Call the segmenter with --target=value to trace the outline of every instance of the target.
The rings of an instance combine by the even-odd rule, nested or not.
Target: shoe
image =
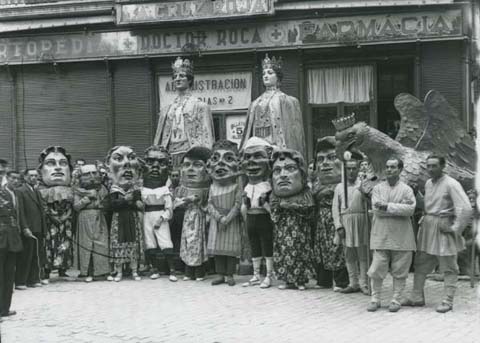
[[[262,284],[258,276],[254,275],[249,281],[242,284],[242,287],[254,286]]]
[[[17,312],[13,310],[9,310],[8,312],[5,312],[1,314],[2,317],[6,317],[16,315]]]
[[[445,313],[451,311],[453,308],[453,304],[451,304],[445,301],[441,301],[443,302],[436,308],[436,312],[441,313]]]
[[[264,289],[272,287],[271,286],[271,278],[268,276],[266,276],[260,285],[260,288]]]
[[[179,280],[178,279],[175,275],[171,274],[169,275],[169,279],[171,282],[175,282]]]
[[[87,277],[86,277],[84,281],[87,283],[89,283],[93,281],[93,277],[89,276]]]
[[[154,280],[159,278],[160,277],[159,273],[154,273],[150,275],[150,279]]]
[[[361,292],[361,290],[359,286],[350,286],[350,285],[345,288],[341,289],[339,292],[343,294],[349,294],[354,293]]]
[[[218,277],[211,282],[212,287],[213,286],[218,285],[225,283],[225,278],[224,276],[220,276]]]
[[[184,276],[183,279],[183,281],[189,281],[193,279],[187,276]]]
[[[371,301],[367,307],[367,311],[370,312],[374,312],[378,310],[381,306],[380,302],[376,302],[372,301],[372,303]]]
[[[401,305],[398,301],[392,300],[388,308],[389,312],[397,312],[401,309]]]
[[[42,281],[41,279],[41,284],[44,285],[48,285],[49,283],[49,279],[43,279]]]
[[[23,285],[18,285],[20,286],[15,286],[15,289],[18,290],[27,290],[27,286]]]
[[[228,285],[229,286],[235,286],[236,283],[233,277],[228,277],[226,282]]]
[[[333,291],[336,292],[340,292],[344,289],[343,288],[336,286],[334,288],[333,286]]]
[[[290,284],[289,283],[285,284],[282,284],[278,286],[278,289],[282,290],[291,289],[296,289],[296,288],[294,284]]]
[[[305,285],[299,285],[298,284],[297,289],[301,291],[305,291],[306,289]]]
[[[368,296],[370,295],[369,290],[367,286],[360,286],[360,290],[362,294]]]
[[[199,277],[194,280],[196,281],[204,281],[205,278],[203,277]]]
[[[114,277],[112,275],[108,275],[106,279],[108,281],[114,281]]]
[[[405,299],[400,302],[401,306],[405,306],[418,307],[425,306],[425,300],[423,299],[418,301],[409,299]]]
[[[141,278],[138,274],[137,272],[132,272],[132,279],[136,281],[140,281],[141,279]]]
[[[122,273],[116,273],[118,274],[114,277],[114,281],[116,282],[120,282],[121,281],[123,276]]]

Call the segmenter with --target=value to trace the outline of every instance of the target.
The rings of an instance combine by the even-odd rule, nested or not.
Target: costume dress
[[[316,262],[317,284],[327,288],[332,286],[334,279],[336,287],[345,288],[348,284],[348,276],[345,264],[344,252],[342,246],[335,244],[336,231],[332,213],[332,205],[335,185],[321,185],[318,181],[313,185],[313,190],[316,206],[316,224],[313,236],[314,257]]]
[[[113,258],[113,262],[117,264],[142,261],[143,256],[143,228],[141,212],[140,213],[136,203],[141,199],[141,191],[135,187],[126,192],[120,187],[113,185],[110,190],[109,199],[111,209],[113,213],[112,218],[110,244],[110,253]],[[128,193],[133,193],[133,200],[126,200],[125,197]]]
[[[44,201],[46,217],[47,229],[45,237],[46,257],[46,269],[50,270],[55,269],[68,270],[73,264],[73,245],[71,241],[73,237],[72,227],[73,201],[73,192],[71,187],[63,186],[54,186],[52,187],[43,187],[39,189]]]
[[[160,145],[167,148],[172,158],[172,162],[174,166],[180,165],[183,156],[192,146],[203,146],[208,148],[212,147],[214,140],[214,134],[213,121],[210,108],[207,104],[199,100],[189,93],[182,96],[177,96],[172,104],[169,105],[165,110],[161,111],[154,141],[154,145]]]
[[[271,201],[271,215],[274,226],[274,242],[273,259],[277,277],[287,283],[301,285],[308,283],[309,279],[314,276],[314,263],[311,245],[311,233],[314,222],[314,213],[315,209],[312,194],[308,188],[299,194],[288,198],[279,198],[272,194]]]
[[[108,232],[108,228],[105,216],[104,207],[105,198],[108,196],[108,192],[103,185],[97,191],[96,199],[89,198],[88,191],[82,188],[74,188],[74,202],[73,207],[78,213],[76,223],[76,242],[75,247],[78,266],[82,275],[87,275],[90,261],[92,257],[93,272],[93,276],[103,275],[110,272],[109,260],[108,256],[109,252]]]
[[[280,148],[289,148],[300,152],[302,156],[306,156],[306,151],[305,136],[303,124],[303,119],[298,99],[288,95],[278,89],[266,90],[262,95],[261,95],[250,105],[247,116],[244,134],[240,146],[242,148],[250,137],[254,136],[259,137]]]
[[[192,188],[180,185],[177,189],[177,196],[173,207],[184,206],[185,210],[182,231],[180,250],[180,257],[186,266],[186,273],[188,277],[195,278],[202,278],[205,273],[203,264],[208,260],[207,247],[207,240],[206,209],[207,205],[209,188]],[[182,198],[193,195],[197,195],[199,199],[199,203],[194,203],[182,204]]]
[[[241,219],[240,215],[241,195],[239,184],[236,182],[226,186],[213,183],[210,187],[208,206],[208,212],[210,215],[210,220],[207,249],[209,255],[214,255],[216,268],[217,273],[230,276],[234,274],[236,265],[237,258],[241,256],[241,245],[242,241],[241,232]],[[231,221],[226,225],[220,224],[221,216],[228,216],[232,217]]]

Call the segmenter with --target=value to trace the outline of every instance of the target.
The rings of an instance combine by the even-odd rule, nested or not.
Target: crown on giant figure
[[[272,69],[277,70],[282,69],[283,62],[281,57],[280,56],[277,60],[274,56],[271,58],[270,59],[267,53],[265,56],[265,57],[262,62],[262,69]]]
[[[350,114],[352,115],[342,117],[338,119],[332,120],[332,123],[337,131],[341,131],[353,126],[355,123],[355,113]]]
[[[177,57],[177,58],[173,64],[172,62],[172,69],[173,73],[185,72],[188,75],[193,75],[193,62],[188,59],[182,59],[181,57]]]

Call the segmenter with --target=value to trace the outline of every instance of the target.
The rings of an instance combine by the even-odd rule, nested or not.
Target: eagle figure
[[[395,107],[400,114],[401,120],[400,128],[395,139],[368,125],[364,122],[355,123],[354,114],[334,121],[337,131],[335,136],[337,156],[342,157],[345,151],[355,151],[364,153],[369,159],[375,172],[381,179],[384,175],[384,170],[387,159],[392,156],[396,156],[404,161],[404,168],[401,175],[402,179],[415,189],[423,192],[425,182],[429,177],[426,167],[426,159],[432,152],[446,157],[447,163],[445,172],[460,182],[466,191],[474,187],[476,155],[474,140],[466,131],[458,113],[439,92],[432,90],[427,93],[423,103],[418,99],[410,94],[404,93],[397,95],[394,101]]]

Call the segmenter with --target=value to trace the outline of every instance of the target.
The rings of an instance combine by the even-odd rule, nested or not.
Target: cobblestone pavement
[[[309,289],[305,291],[269,289],[263,290],[256,287],[242,288],[239,283],[248,280],[247,276],[237,277],[237,284],[234,288],[224,285],[212,287],[210,283],[212,276],[201,282],[194,281],[171,283],[165,276],[157,280],[144,279],[140,281],[125,280],[119,283],[101,281],[88,284],[80,281],[56,281],[45,287],[15,292],[12,306],[19,314],[5,319],[0,323],[3,343],[55,343],[98,342],[102,343],[135,342],[206,342],[210,343],[219,342],[375,342],[395,343],[414,342],[450,342],[459,343],[478,342],[480,335],[479,297],[475,289],[470,288],[468,281],[460,281],[454,311],[446,314],[438,314],[433,310],[441,299],[442,283],[428,279],[426,290],[427,306],[423,308],[403,308],[397,313],[389,313],[386,307],[390,296],[391,280],[386,280],[382,308],[373,314],[365,311],[370,297],[359,294],[344,295],[328,290]],[[411,288],[412,275],[410,275],[407,290]]]

